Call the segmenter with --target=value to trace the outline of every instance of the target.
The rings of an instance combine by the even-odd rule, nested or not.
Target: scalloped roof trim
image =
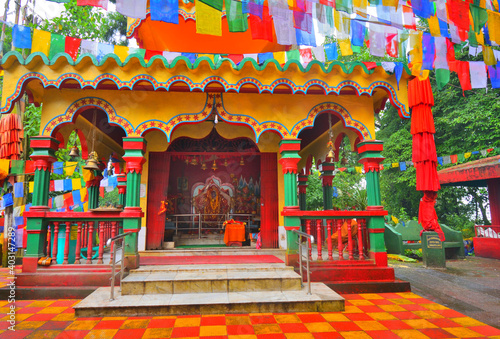
[[[11,59],[17,59],[17,62],[22,65],[27,65],[32,62],[35,58],[41,58],[45,65],[51,66],[59,62],[62,57],[70,66],[75,66],[84,61],[90,59],[95,67],[101,67],[112,59],[119,67],[123,67],[131,62],[135,61],[145,68],[151,67],[154,63],[158,61],[162,62],[165,68],[171,69],[176,67],[178,63],[186,65],[189,69],[193,70],[199,67],[202,62],[207,62],[209,66],[212,70],[217,70],[225,63],[230,63],[233,70],[238,71],[244,68],[249,64],[257,71],[263,71],[272,63],[278,71],[284,72],[294,65],[303,73],[307,73],[313,67],[317,66],[325,73],[329,73],[333,68],[338,67],[346,74],[352,73],[356,67],[361,67],[364,73],[369,75],[375,72],[375,69],[370,70],[360,61],[346,63],[335,61],[327,65],[316,60],[312,61],[304,68],[300,62],[295,60],[289,60],[286,64],[282,66],[274,59],[268,59],[261,65],[255,60],[251,58],[245,58],[237,65],[230,59],[224,58],[216,64],[209,58],[204,56],[196,59],[193,64],[186,56],[177,56],[170,64],[166,58],[160,55],[155,55],[146,62],[143,56],[139,54],[130,54],[123,63],[116,54],[106,54],[99,63],[95,56],[90,54],[84,54],[73,60],[68,53],[58,53],[50,60],[45,54],[38,52],[31,54],[24,59],[20,53],[16,51],[10,51],[5,54],[1,60],[2,68],[7,69],[15,62]],[[407,65],[403,65],[407,75],[411,75],[411,72]],[[380,63],[377,63],[377,67],[381,67]],[[386,71],[386,74],[395,74],[391,73]],[[8,62],[10,65],[4,67]]]

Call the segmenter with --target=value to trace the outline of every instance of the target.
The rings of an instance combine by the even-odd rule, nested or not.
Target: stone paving
[[[80,300],[34,300],[18,301],[16,313],[17,322],[15,333],[8,330],[7,313],[9,309],[6,301],[0,301],[0,338],[128,338],[259,338],[433,338],[500,338],[500,331],[483,323],[412,293],[387,293],[383,294],[354,294],[342,295],[347,299],[345,312],[274,313],[253,313],[249,314],[130,317],[104,317],[76,318],[72,307]]]

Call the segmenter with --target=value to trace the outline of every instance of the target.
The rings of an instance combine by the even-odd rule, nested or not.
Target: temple
[[[394,272],[388,267],[383,235],[385,211],[381,205],[379,173],[383,143],[376,140],[375,117],[388,100],[398,111],[401,118],[409,118],[408,80],[413,78],[406,66],[401,76],[387,71],[378,63],[332,63],[327,66],[314,60],[305,68],[295,59],[281,66],[275,59],[259,64],[251,58],[236,64],[227,58],[215,62],[209,57],[198,57],[194,63],[182,55],[170,61],[158,54],[145,61],[141,55],[130,55],[124,61],[115,55],[108,55],[98,61],[93,55],[84,55],[75,60],[63,52],[50,60],[44,54],[34,53],[23,59],[18,52],[9,52],[1,59],[5,75],[0,113],[9,113],[25,93],[35,105],[43,105],[39,136],[30,139],[36,168],[32,209],[27,213],[27,245],[23,265],[23,275],[40,274],[39,258],[51,255],[47,233],[76,234],[77,244],[64,247],[64,264],[95,263],[90,259],[94,253],[101,264],[105,239],[122,231],[135,233],[126,240],[127,265],[132,269],[141,265],[141,254],[162,249],[175,237],[189,240],[220,233],[224,222],[230,219],[245,221],[249,234],[260,232],[262,248],[279,248],[278,228],[283,225],[286,233],[286,264],[298,265],[298,244],[294,230],[302,230],[316,236],[318,243],[314,259],[320,261],[313,279],[333,281],[331,269],[343,270],[338,279],[342,281],[394,281]],[[69,135],[75,131],[80,139],[83,160],[95,153],[104,163],[112,155],[121,162],[116,168],[122,210],[98,211],[98,196],[102,167],[87,178],[89,211],[60,213],[51,211],[48,206],[50,171],[57,149],[67,147]],[[332,209],[332,180],[335,174],[334,162],[339,160],[339,145],[345,136],[349,139],[351,150],[359,153],[366,178],[368,207],[361,211],[340,211]],[[307,180],[312,163],[320,170],[324,196],[324,210],[310,211],[306,207]],[[142,30],[150,26],[135,22],[142,48],[161,49],[158,40],[140,39]],[[95,249],[84,244],[97,235],[103,237]],[[331,244],[331,235],[338,232],[337,243]],[[272,46],[261,46],[261,50],[272,50]],[[322,249],[329,249],[323,258]]]

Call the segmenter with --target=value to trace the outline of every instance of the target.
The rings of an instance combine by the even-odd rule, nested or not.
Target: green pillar
[[[307,196],[307,187],[308,187],[307,183],[308,179],[308,175],[302,174],[301,173],[298,177],[298,187],[299,197],[298,195],[299,203],[299,208],[304,211],[307,210],[307,204],[306,200]]]
[[[323,192],[323,198],[324,210],[333,210],[333,189],[332,182],[334,177],[334,173],[335,167],[334,163],[326,162],[322,163],[320,168],[322,184]]]
[[[359,161],[364,167],[366,182],[368,206],[366,210],[371,211],[383,210],[383,206],[381,206],[380,185],[380,178],[379,176],[380,164],[385,158],[380,154],[383,150],[383,142],[376,140],[366,140],[358,144],[358,152],[361,157]],[[373,258],[378,266],[387,266],[387,256],[384,239],[385,223],[383,216],[370,217],[367,224],[370,240],[370,247],[369,251],[371,260]]]
[[[283,139],[280,144],[280,153],[281,157],[279,161],[282,167],[284,178],[284,191],[285,199],[284,210],[299,210],[297,194],[297,165],[300,159],[301,159],[298,153],[300,150],[300,139]],[[284,224],[287,235],[286,265],[295,266],[298,262],[298,237],[292,230],[300,230],[301,221],[299,217],[284,217]]]
[[[142,167],[146,160],[144,156],[146,152],[146,142],[144,138],[140,137],[123,137],[123,147],[125,151],[123,158],[126,162],[126,188],[125,205],[124,212],[143,213],[140,204],[140,187],[142,171]],[[124,232],[131,231],[137,231],[134,235],[127,236],[125,242],[125,253],[128,268],[134,268],[139,266],[138,239],[138,235],[141,228],[141,217],[137,218],[130,218],[124,219],[123,228]]]
[[[35,272],[37,268],[37,263],[39,258],[45,255],[47,228],[47,222],[44,217],[45,213],[49,211],[48,203],[50,176],[52,163],[56,161],[55,153],[58,148],[60,142],[54,138],[45,136],[35,136],[31,138],[30,145],[33,149],[33,153],[30,158],[35,162],[34,188],[33,193],[32,206],[29,212],[24,212],[27,219],[27,245],[25,254],[23,260],[23,272]]]
[[[117,175],[118,186],[117,184],[119,195],[119,205],[125,207],[126,201],[125,202],[126,192],[126,188],[127,178],[124,172]]]
[[[99,197],[100,183],[103,177],[102,176],[100,171],[96,170],[94,170],[94,179],[90,180],[86,184],[88,191],[88,206],[89,210],[91,209],[95,209],[99,207]]]

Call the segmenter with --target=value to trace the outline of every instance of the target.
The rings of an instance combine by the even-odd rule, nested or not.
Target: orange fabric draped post
[[[246,240],[245,235],[245,223],[237,221],[231,220],[224,222],[225,226],[224,242],[228,247],[231,243],[238,242],[240,243],[245,241]]]
[[[434,104],[432,90],[429,78],[422,80],[416,78],[408,82],[408,88],[409,106],[412,110],[412,114],[411,131],[413,138],[412,160],[416,169],[416,189],[425,193],[420,202],[419,211],[419,221],[424,230],[437,232],[441,240],[444,241],[445,237],[437,220],[437,216],[434,206],[436,202],[437,192],[440,188],[437,172],[437,157],[434,138],[435,129],[433,117],[431,108]]]

